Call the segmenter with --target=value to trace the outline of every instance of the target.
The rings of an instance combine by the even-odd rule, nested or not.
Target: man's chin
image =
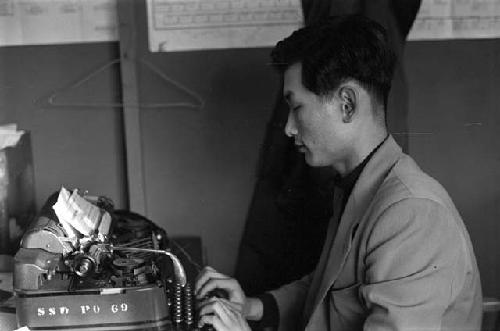
[[[304,154],[306,164],[307,164],[312,167],[322,167],[329,166],[332,165],[328,163],[321,160],[322,159],[314,158],[311,153],[307,152]]]
[[[311,153],[305,152],[304,155],[305,160],[306,164],[307,164],[312,167],[316,167],[320,165],[317,164],[317,160],[316,160],[312,157]]]

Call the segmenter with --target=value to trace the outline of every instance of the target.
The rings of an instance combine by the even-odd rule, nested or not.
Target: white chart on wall
[[[452,39],[495,38],[500,37],[500,0],[423,0],[418,14],[412,29],[409,35],[409,40],[442,39]]]
[[[280,40],[302,25],[303,19],[300,0],[147,0],[149,41],[150,52],[229,48],[262,47],[275,45]]]
[[[0,0],[0,46],[23,45],[54,44],[112,41],[118,40],[116,0]]]

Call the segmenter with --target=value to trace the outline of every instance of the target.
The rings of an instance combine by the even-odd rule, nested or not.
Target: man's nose
[[[296,135],[297,133],[297,129],[295,119],[291,112],[289,112],[287,122],[285,128],[285,133],[288,137],[292,137]]]

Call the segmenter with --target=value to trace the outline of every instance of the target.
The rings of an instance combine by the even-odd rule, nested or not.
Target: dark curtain
[[[296,151],[291,140],[283,133],[289,111],[283,99],[280,85],[274,110],[268,125],[262,151],[258,176],[240,247],[235,276],[241,284],[247,295],[254,295],[280,286],[301,277],[314,269],[321,251],[329,219],[333,213],[332,206],[333,196],[332,181],[335,174],[331,168],[312,168],[306,165],[302,154]],[[302,0],[302,3],[306,25],[328,15],[359,13],[376,20],[388,30],[391,42],[398,57],[398,62],[389,99],[387,118],[389,129],[402,147],[407,150],[407,130],[408,92],[402,62],[405,41],[420,6],[421,0],[350,0]]]

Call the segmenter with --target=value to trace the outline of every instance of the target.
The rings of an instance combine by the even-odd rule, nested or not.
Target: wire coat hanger
[[[150,109],[169,108],[179,107],[184,108],[189,108],[197,110],[202,109],[205,102],[201,96],[187,87],[164,74],[162,71],[151,63],[143,59],[136,60],[136,62],[141,63],[153,73],[158,76],[164,81],[186,94],[190,97],[191,101],[183,102],[149,103],[140,103],[133,105],[127,103],[127,106]],[[116,64],[120,64],[121,60],[117,58],[99,67],[75,83],[57,90],[48,96],[46,100],[46,104],[52,107],[80,107],[91,108],[114,107],[123,107],[125,103],[119,102],[84,102],[86,103],[70,102],[66,103],[55,100],[65,93],[73,89],[77,88],[85,83],[90,81],[104,71]]]

